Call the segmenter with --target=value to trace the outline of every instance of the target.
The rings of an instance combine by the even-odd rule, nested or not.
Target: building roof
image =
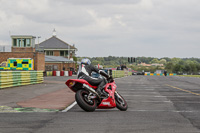
[[[75,62],[68,59],[61,56],[45,56],[45,62],[67,62],[72,63]]]
[[[11,35],[11,38],[36,38],[36,36],[28,35]]]
[[[77,49],[73,46],[72,46],[65,42],[55,36],[52,36],[52,37],[44,41],[39,44],[39,47],[42,47],[44,49]]]

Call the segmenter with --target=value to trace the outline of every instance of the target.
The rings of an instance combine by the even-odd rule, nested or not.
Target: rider
[[[101,95],[105,84],[106,84],[106,80],[103,78],[95,78],[91,77],[91,74],[93,71],[100,74],[108,79],[112,79],[112,77],[107,74],[107,73],[102,70],[100,70],[92,65],[90,60],[86,58],[85,58],[81,60],[81,66],[79,67],[78,78],[79,79],[83,79],[87,81],[87,82],[93,86],[98,86],[97,90],[96,90],[99,95]]]

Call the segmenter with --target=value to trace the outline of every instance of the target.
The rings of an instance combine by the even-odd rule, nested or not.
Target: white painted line
[[[153,96],[156,97],[167,97],[165,96]]]
[[[73,103],[65,109],[62,111],[60,112],[66,112],[70,110],[72,108],[78,103],[76,101]]]

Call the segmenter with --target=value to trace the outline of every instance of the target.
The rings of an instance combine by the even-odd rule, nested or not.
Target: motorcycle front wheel
[[[115,92],[115,96],[116,106],[119,110],[124,111],[126,111],[128,108],[127,102],[125,100],[118,92]]]
[[[89,99],[88,94],[89,96],[89,92],[83,89],[79,90],[76,92],[76,93],[75,97],[76,101],[80,107],[84,110],[88,112],[92,112],[96,110],[95,109],[97,108],[97,101],[94,99]]]

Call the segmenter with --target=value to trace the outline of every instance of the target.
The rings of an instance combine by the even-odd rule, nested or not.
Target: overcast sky
[[[51,37],[54,28],[56,29],[57,37],[66,42],[72,45],[74,44],[78,49],[77,56],[101,57],[110,56],[122,56],[126,57],[130,56],[139,57],[137,56],[156,57],[160,58],[163,57],[200,57],[200,0],[0,0],[0,45],[7,45],[7,47],[11,45],[10,35],[25,35],[42,36],[39,40],[40,42]],[[36,38],[36,44],[38,41]]]

